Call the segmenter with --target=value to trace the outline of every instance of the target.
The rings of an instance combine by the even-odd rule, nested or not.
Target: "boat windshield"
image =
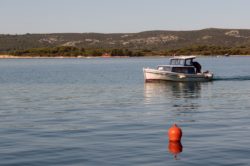
[[[192,66],[193,64],[192,65],[193,59],[171,59],[170,61],[170,65],[177,65],[188,66]]]
[[[170,65],[184,65],[185,64],[185,60],[183,59],[173,59],[170,61]]]

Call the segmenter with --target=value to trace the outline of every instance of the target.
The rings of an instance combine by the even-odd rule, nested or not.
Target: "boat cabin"
[[[158,70],[162,70],[171,72],[180,73],[189,74],[193,74],[200,73],[201,71],[201,66],[195,66],[195,63],[197,63],[197,62],[193,62],[193,59],[197,58],[194,56],[181,56],[179,57],[175,57],[170,59],[170,65],[164,65],[158,66]]]
[[[172,72],[180,73],[191,74],[195,74],[196,72],[195,73],[195,68],[193,67],[172,67]]]

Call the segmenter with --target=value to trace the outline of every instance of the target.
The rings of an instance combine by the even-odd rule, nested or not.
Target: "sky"
[[[152,30],[195,30],[209,28],[247,29],[250,29],[250,0],[0,0],[0,34],[14,34],[37,33],[83,33],[87,32],[108,33],[131,33]]]

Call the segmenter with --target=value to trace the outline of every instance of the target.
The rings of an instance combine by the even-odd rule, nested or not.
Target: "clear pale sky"
[[[124,32],[138,32],[148,30],[194,30],[214,27],[215,28],[231,28],[250,29],[250,0],[0,0],[0,34],[46,33],[61,32],[80,32],[78,33],[89,32],[115,33]]]

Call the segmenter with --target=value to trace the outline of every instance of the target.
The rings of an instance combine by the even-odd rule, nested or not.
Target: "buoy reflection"
[[[177,161],[178,159],[178,154],[179,154],[183,151],[183,147],[180,141],[169,141],[168,148],[169,152],[174,155],[174,157]]]

